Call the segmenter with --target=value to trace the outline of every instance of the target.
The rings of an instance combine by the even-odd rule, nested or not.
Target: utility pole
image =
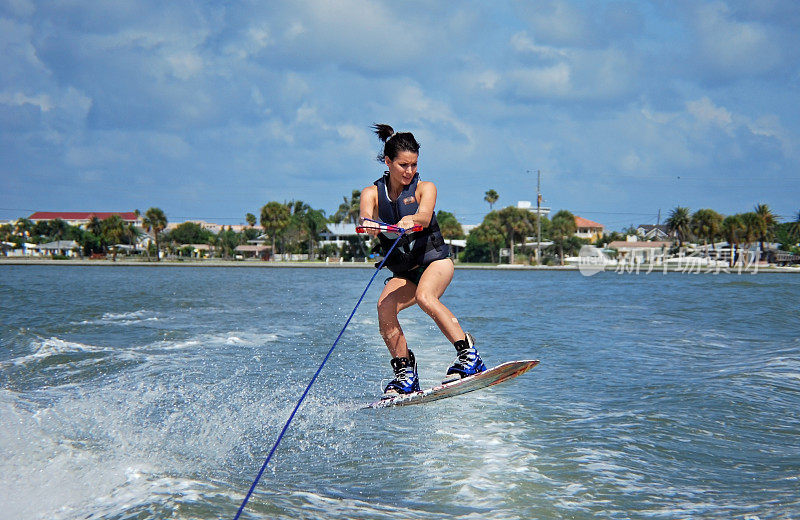
[[[537,170],[537,248],[536,259],[537,265],[540,265],[541,259],[541,206],[542,198],[540,188],[541,175],[540,170]]]

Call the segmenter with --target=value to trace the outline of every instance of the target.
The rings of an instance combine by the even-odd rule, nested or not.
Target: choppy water
[[[375,399],[389,374],[388,357],[377,330],[374,307],[382,276],[372,288],[282,443],[249,504],[244,518],[422,519],[695,518],[800,518],[800,277],[792,275],[601,274],[588,279],[575,272],[459,271],[444,300],[474,334],[489,366],[514,358],[541,358],[541,365],[516,381],[477,393],[426,405],[390,410],[356,410],[357,405]],[[0,519],[231,519],[296,401],[338,333],[371,274],[368,270],[2,266],[0,270]],[[454,353],[428,317],[415,308],[404,312],[402,324],[418,357],[423,383],[432,384],[442,376]]]

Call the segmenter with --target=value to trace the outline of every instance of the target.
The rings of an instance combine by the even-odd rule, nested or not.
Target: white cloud
[[[772,38],[767,27],[758,22],[735,20],[727,4],[720,2],[698,6],[695,18],[695,23],[701,54],[707,65],[717,72],[734,75],[766,73],[782,63],[782,53],[780,48]]]
[[[414,121],[438,124],[448,126],[453,130],[470,140],[472,132],[467,124],[460,119],[446,102],[434,99],[427,95],[423,89],[415,85],[407,85],[401,87],[390,97],[393,101],[394,106],[398,113],[403,115],[404,119]]]
[[[286,30],[285,37],[289,40],[293,40],[308,32],[302,22],[298,21],[293,21]]]
[[[640,60],[628,51],[613,46],[590,49],[539,45],[525,32],[515,33],[509,41],[511,48],[524,63],[534,61],[534,65],[526,65],[512,69],[507,73],[508,89],[516,96],[524,100],[560,99],[605,100],[623,96],[636,87]]]
[[[301,100],[311,94],[312,90],[307,81],[305,81],[301,75],[293,72],[290,72],[285,75],[283,86],[284,95],[289,99],[296,100]]]
[[[536,36],[538,40],[561,45],[578,45],[586,42],[590,35],[589,23],[587,19],[586,11],[580,9],[570,2],[557,0],[546,2],[537,2],[531,5],[528,14]]]
[[[650,106],[645,106],[640,109],[641,114],[648,120],[661,124],[665,124],[671,122],[679,115],[676,113],[662,112],[653,110]]]
[[[538,57],[546,59],[557,59],[566,57],[567,53],[563,49],[551,46],[536,44],[525,31],[514,34],[511,38],[510,43],[513,49],[519,53],[532,54]]]
[[[255,49],[260,50],[274,43],[270,33],[270,29],[267,25],[262,23],[256,26],[250,27],[247,34]]]
[[[280,59],[283,65],[287,61],[312,64],[320,67],[334,64],[370,72],[384,71],[417,63],[426,57],[426,44],[432,35],[427,26],[416,24],[410,17],[397,15],[397,10],[384,3],[347,0],[332,2],[325,0],[305,0],[272,8],[263,15],[268,19],[276,40],[274,52],[265,59],[271,61]],[[286,29],[277,30],[278,26]]]
[[[571,75],[571,67],[566,63],[559,63],[553,66],[511,70],[507,76],[512,85],[513,93],[522,98],[559,98],[568,96],[572,92]]]
[[[622,170],[630,172],[634,172],[642,169],[643,165],[643,161],[636,152],[630,151],[623,157],[620,162],[620,166]]]
[[[722,128],[726,128],[730,126],[732,122],[732,116],[730,112],[723,107],[716,107],[708,97],[704,97],[699,100],[690,101],[686,103],[687,110],[692,115],[702,124],[711,124]]]
[[[779,141],[782,152],[787,158],[800,159],[800,141],[795,134],[791,133],[781,122],[779,117],[774,114],[766,114],[753,119],[747,118],[743,123],[749,132],[756,136]]]
[[[44,112],[50,111],[54,105],[49,95],[45,94],[41,94],[30,96],[20,92],[11,93],[9,92],[0,93],[0,103],[15,106],[30,105],[35,106]]]
[[[352,124],[340,124],[336,126],[336,134],[345,141],[341,146],[346,147],[352,154],[360,154],[365,150],[369,150],[374,147],[373,136],[369,130]]]
[[[166,55],[166,60],[172,68],[172,73],[178,78],[184,80],[188,80],[202,71],[203,67],[203,59],[195,53],[191,52],[178,52]]]
[[[471,74],[470,75],[469,79],[480,88],[486,90],[491,90],[495,89],[502,76],[493,70],[487,70],[479,73]]]
[[[28,74],[33,73],[38,74],[46,70],[45,65],[40,60],[35,47],[32,42],[34,29],[28,24],[5,18],[0,18],[0,63],[5,77],[11,79],[15,74]]]

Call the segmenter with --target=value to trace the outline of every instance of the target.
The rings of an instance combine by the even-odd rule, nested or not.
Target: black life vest
[[[445,243],[434,213],[428,226],[420,232],[407,232],[401,237],[399,242],[386,261],[385,266],[394,273],[402,273],[419,266],[426,266],[436,260],[448,258],[450,254],[449,246]],[[420,174],[416,174],[409,185],[405,186],[395,201],[390,200],[388,191],[389,183],[389,175],[387,171],[384,176],[374,182],[378,192],[378,219],[387,224],[397,224],[403,217],[416,214],[420,205],[416,198],[416,190]],[[383,232],[378,235],[380,253],[385,256],[397,238],[397,234]]]

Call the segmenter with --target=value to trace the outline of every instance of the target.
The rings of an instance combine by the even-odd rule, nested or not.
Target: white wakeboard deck
[[[520,360],[507,362],[478,374],[456,381],[409,394],[398,395],[368,404],[364,408],[379,408],[417,404],[434,401],[459,395],[495,385],[516,377],[526,372],[538,364],[539,360]]]

